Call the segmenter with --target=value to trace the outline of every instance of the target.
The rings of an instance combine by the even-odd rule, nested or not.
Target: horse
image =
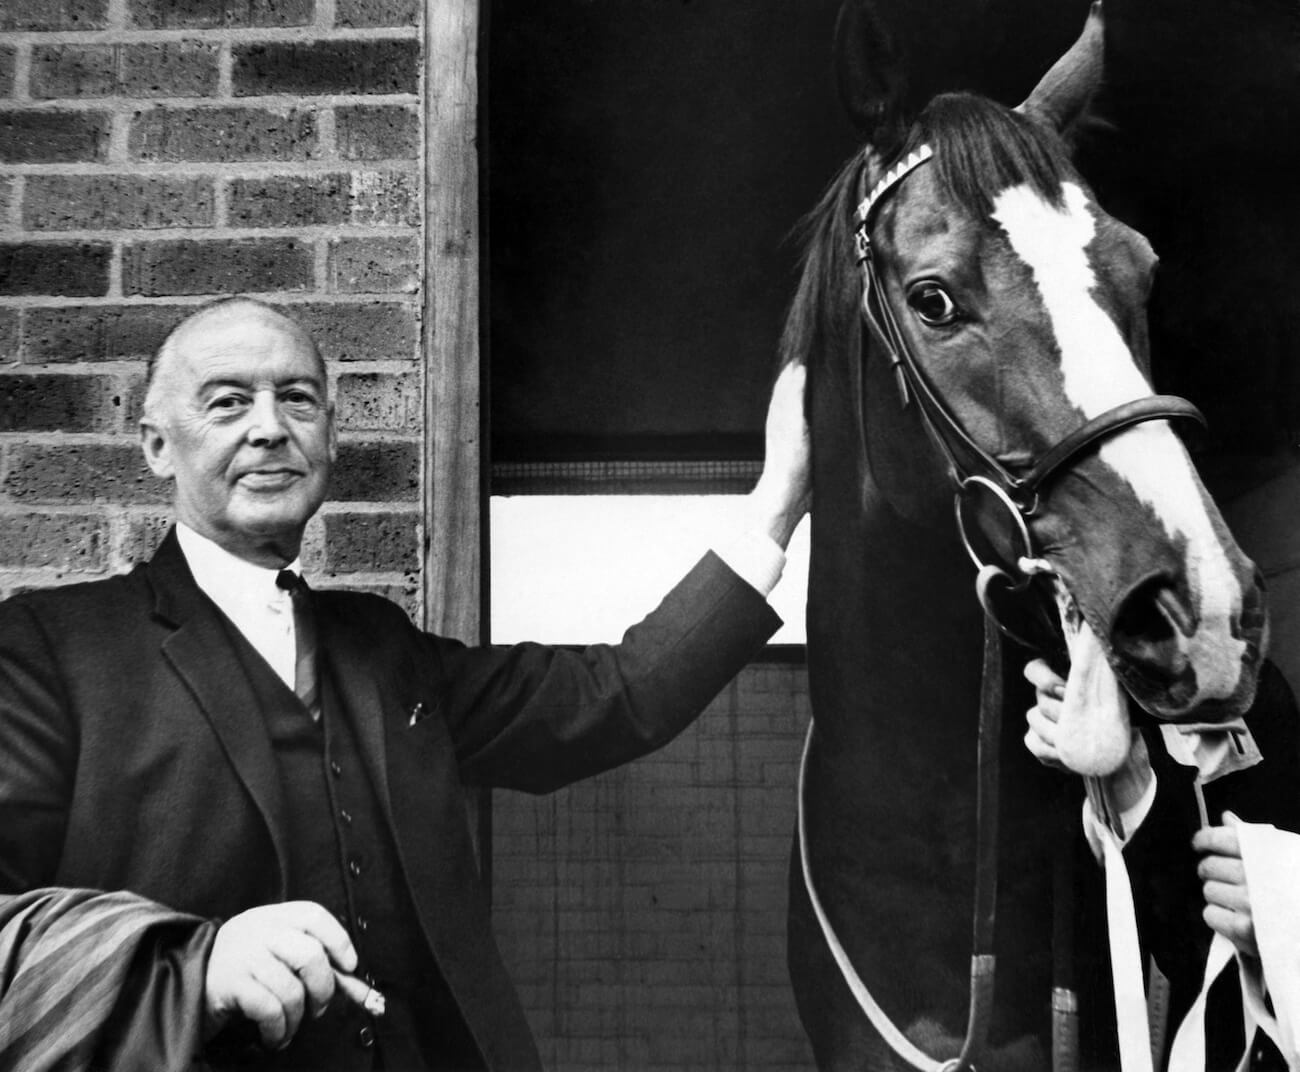
[[[1071,656],[1067,694],[1081,773],[1106,774],[1129,744],[1124,692],[1159,720],[1228,719],[1250,706],[1266,640],[1264,600],[1256,569],[1235,544],[1176,431],[1189,409],[1152,392],[1145,311],[1156,261],[1146,238],[1103,210],[1071,162],[1061,133],[1080,110],[1077,73],[1090,70],[1098,31],[1091,23],[1079,45],[1017,110],[969,93],[941,93],[907,125],[884,118],[808,217],[802,270],[784,330],[781,361],[807,365],[814,489],[807,648],[813,719],[800,792],[802,813],[791,870],[787,965],[798,1009],[820,1069],[902,1069],[910,1062],[863,1013],[850,974],[863,981],[903,1042],[935,1062],[965,1057],[972,905],[976,903],[976,707],[986,669],[1012,682],[1026,650],[980,656],[986,616],[1023,638],[1044,617],[1021,609],[1053,607]],[[1067,945],[1073,920],[1052,919],[1053,846],[1078,826],[1078,797],[1028,756],[1016,728],[992,741],[1007,791],[999,812],[996,955],[998,983],[981,1070],[1043,1069],[1049,1066],[1053,944]],[[1009,686],[1007,708],[1022,711],[1032,702]]]

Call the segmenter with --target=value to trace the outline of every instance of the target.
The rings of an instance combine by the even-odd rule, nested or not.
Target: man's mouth
[[[298,480],[301,475],[297,470],[284,468],[262,469],[246,472],[240,475],[237,482],[242,486],[252,491],[273,491],[282,490],[288,487]]]

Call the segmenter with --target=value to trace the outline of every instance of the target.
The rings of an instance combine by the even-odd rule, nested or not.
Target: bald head
[[[173,391],[169,389],[179,357],[201,347],[216,334],[232,330],[255,330],[283,336],[312,355],[323,379],[324,365],[317,347],[309,333],[292,318],[266,303],[251,298],[235,297],[220,300],[203,306],[180,322],[168,335],[150,361],[147,370],[144,406],[146,413],[156,418],[164,401]]]

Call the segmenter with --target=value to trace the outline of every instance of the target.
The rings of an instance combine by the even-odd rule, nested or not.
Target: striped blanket
[[[75,889],[37,889],[24,894],[0,896],[0,1070],[18,1072],[170,1072],[189,1069],[201,1043],[204,971],[216,925],[125,892],[106,893]]]

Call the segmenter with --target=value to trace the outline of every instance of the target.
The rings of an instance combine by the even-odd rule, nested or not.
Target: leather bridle
[[[1192,403],[1175,395],[1148,395],[1118,405],[1079,425],[1041,455],[1028,468],[1015,472],[983,447],[969,434],[933,386],[917,361],[898,322],[879,273],[878,256],[869,233],[874,212],[909,174],[933,158],[933,150],[924,144],[893,167],[860,202],[855,214],[855,242],[863,289],[862,316],[880,343],[892,368],[904,407],[914,400],[929,437],[945,459],[947,476],[959,496],[972,480],[991,489],[1012,515],[1012,523],[1024,532],[1028,559],[1035,558],[1027,522],[1037,513],[1042,491],[1060,474],[1100,442],[1132,426],[1151,420],[1189,420],[1205,425],[1204,417]],[[1019,577],[998,569],[1010,589],[1021,591],[1035,572],[1018,563]],[[990,564],[979,561],[963,530],[962,539],[980,571]],[[985,587],[990,578],[977,579],[977,592],[986,611]],[[865,184],[865,165],[859,183]]]
[[[1123,403],[1080,425],[1022,470],[1015,471],[983,448],[967,431],[929,381],[907,343],[884,288],[870,232],[874,212],[909,174],[933,158],[932,148],[923,145],[893,166],[867,194],[865,162],[859,175],[861,198],[855,214],[855,241],[863,288],[862,314],[891,364],[904,408],[914,401],[928,435],[945,460],[948,479],[955,489],[959,532],[978,569],[976,592],[985,611],[983,671],[979,722],[974,907],[968,1024],[959,1057],[944,1062],[930,1057],[913,1044],[890,1020],[859,977],[828,919],[812,881],[803,806],[804,782],[812,736],[810,724],[799,774],[799,841],[805,887],[824,936],[844,979],[878,1034],[900,1058],[922,1072],[967,1072],[984,1053],[992,1013],[996,960],[994,952],[997,876],[998,751],[1003,703],[1002,623],[997,620],[989,601],[989,586],[995,579],[1014,592],[1023,592],[1043,569],[1035,555],[1029,521],[1039,509],[1041,494],[1051,481],[1101,441],[1139,423],[1157,419],[1205,421],[1195,405],[1177,396],[1153,395]],[[973,485],[990,489],[1022,536],[1026,553],[1013,565],[1014,575],[1001,564],[981,562],[962,525],[961,506],[963,491]],[[1053,994],[1055,1051],[1063,1037],[1074,1031],[1074,994]]]

